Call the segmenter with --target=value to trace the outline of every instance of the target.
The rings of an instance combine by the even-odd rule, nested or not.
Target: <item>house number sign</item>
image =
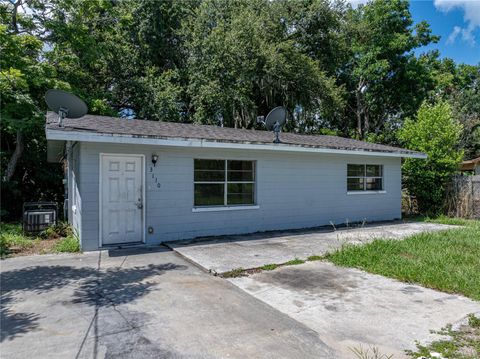
[[[162,187],[161,186],[160,182],[158,181],[158,177],[156,175],[154,171],[154,167],[152,166],[150,166],[150,172],[152,181],[156,186],[158,188]]]

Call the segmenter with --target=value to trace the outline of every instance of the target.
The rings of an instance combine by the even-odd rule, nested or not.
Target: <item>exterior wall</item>
[[[68,153],[68,196],[69,202],[68,215],[69,221],[72,225],[77,235],[81,238],[81,225],[82,221],[81,217],[82,209],[80,185],[80,149],[81,143],[78,142],[73,144],[71,149]]]
[[[373,221],[396,219],[401,217],[401,158],[352,155],[336,155],[312,153],[290,153],[269,151],[172,148],[156,146],[91,143],[82,142],[80,149],[80,192],[82,200],[81,224],[82,232],[82,249],[87,250],[98,249],[99,243],[99,153],[122,154],[144,154],[146,159],[146,196],[145,200],[146,227],[153,227],[154,231],[151,235],[146,231],[146,244],[155,244],[164,241],[215,235],[248,233],[259,231],[299,228],[366,220]],[[233,159],[256,160],[256,195],[259,208],[255,209],[202,212],[193,212],[193,158]],[[346,176],[348,163],[384,164],[384,193],[346,194]],[[152,153],[158,154],[159,159],[153,171],[160,184],[158,188],[150,172],[152,165],[150,161]]]

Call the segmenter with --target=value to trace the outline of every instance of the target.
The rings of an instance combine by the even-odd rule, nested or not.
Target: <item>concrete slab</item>
[[[167,245],[190,261],[211,272],[222,273],[238,268],[249,269],[273,263],[277,264],[286,262],[295,258],[304,259],[312,255],[323,255],[348,243],[355,244],[362,244],[381,238],[402,239],[411,235],[423,232],[444,230],[457,227],[447,225],[419,222],[405,223],[371,224],[361,228],[346,228],[337,230],[319,229],[271,232],[242,235],[216,237],[191,243],[185,242],[171,242]]]
[[[246,277],[233,278],[228,280],[243,290],[316,331],[325,342],[347,358],[353,358],[351,348],[377,346],[383,354],[394,354],[395,359],[405,357],[404,349],[415,349],[415,340],[425,342],[436,338],[429,330],[439,330],[447,324],[457,322],[470,313],[480,313],[480,303],[461,296],[448,294],[405,283],[353,269],[337,267],[330,263],[317,261],[295,266],[286,266],[273,271],[266,271]]]
[[[316,332],[241,290],[223,279],[206,274],[171,251],[151,248],[144,250],[136,250],[89,253],[81,255],[52,255],[15,258],[1,261],[1,358],[240,358],[329,358],[337,356],[319,337]]]

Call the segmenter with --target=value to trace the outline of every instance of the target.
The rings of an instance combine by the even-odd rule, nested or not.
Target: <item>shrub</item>
[[[402,167],[405,183],[409,193],[417,198],[420,213],[439,213],[443,206],[445,197],[446,187],[452,176],[457,170],[459,164],[463,157],[463,152],[458,149],[462,128],[461,124],[452,118],[452,112],[449,104],[445,102],[439,102],[433,105],[423,103],[414,119],[407,119],[398,135],[404,146],[410,149],[423,152],[428,155],[428,159],[406,159]]]
[[[46,239],[53,239],[57,238],[73,236],[74,234],[73,230],[71,226],[71,225],[66,222],[60,222],[55,225],[49,227],[40,233],[40,237]]]

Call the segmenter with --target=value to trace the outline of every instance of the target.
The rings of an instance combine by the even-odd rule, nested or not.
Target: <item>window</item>
[[[383,190],[383,165],[357,164],[347,164],[347,191],[378,191]]]
[[[194,206],[224,206],[247,205],[254,205],[255,201],[255,161],[223,160],[194,159]]]

